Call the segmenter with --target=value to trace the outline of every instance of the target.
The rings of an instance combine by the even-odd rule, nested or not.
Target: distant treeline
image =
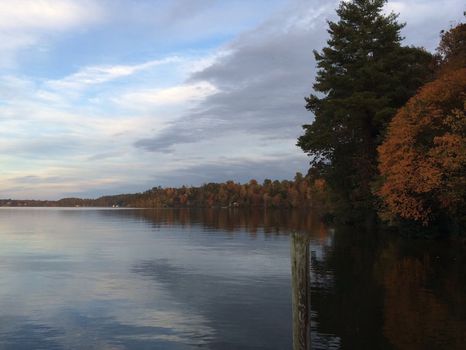
[[[197,187],[164,188],[156,187],[142,193],[105,196],[95,199],[66,198],[55,201],[17,200],[0,200],[0,206],[4,206],[73,207],[79,206],[86,207],[124,207],[147,208],[180,207],[264,207],[287,208],[306,208],[326,205],[327,201],[324,180],[310,176],[304,176],[298,172],[293,180],[273,181],[267,178],[261,185],[254,179],[245,184],[236,183],[230,180],[225,183],[210,183]]]

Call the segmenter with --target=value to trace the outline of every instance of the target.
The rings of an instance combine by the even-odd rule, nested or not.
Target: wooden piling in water
[[[310,284],[310,268],[309,245],[309,238],[307,234],[292,233],[290,242],[291,254],[292,286],[292,306],[293,328],[293,350],[310,350],[310,294],[309,290]]]

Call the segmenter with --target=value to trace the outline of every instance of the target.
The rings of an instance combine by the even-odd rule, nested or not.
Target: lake
[[[290,232],[306,235],[310,246],[310,291],[311,340],[313,349],[466,349],[466,257],[464,244],[447,241],[412,239],[355,227],[327,227],[311,214],[291,211],[251,211],[236,209],[175,210],[19,208],[0,208],[0,349],[290,349],[292,345],[292,301],[290,251]]]

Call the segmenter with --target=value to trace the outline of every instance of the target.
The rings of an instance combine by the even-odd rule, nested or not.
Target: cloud
[[[35,175],[29,175],[25,176],[22,176],[10,179],[9,180],[14,182],[17,184],[35,184],[45,182],[54,182],[61,179],[58,177],[52,177],[42,178]]]
[[[151,152],[173,151],[182,144],[191,144],[208,139],[216,139],[222,143],[221,137],[235,132],[245,132],[251,137],[259,139],[296,139],[302,132],[301,125],[312,121],[312,114],[305,111],[303,98],[313,92],[312,87],[316,70],[312,51],[323,46],[328,37],[326,20],[336,20],[335,9],[338,5],[338,1],[298,1],[290,1],[288,8],[280,12],[257,28],[244,33],[223,48],[223,52],[212,64],[197,72],[193,73],[188,81],[192,83],[207,82],[219,91],[208,96],[188,113],[152,136],[136,141],[135,146]],[[401,12],[401,20],[409,19],[408,26],[403,33],[410,39],[406,43],[426,47],[433,50],[437,44],[439,29],[448,27],[449,17],[466,6],[458,0],[444,0],[440,10],[431,1],[423,0],[413,1],[393,1],[388,3],[386,11]],[[441,11],[442,17],[435,16],[436,11]],[[426,20],[430,30],[426,31]],[[420,11],[412,11],[413,6]]]
[[[150,108],[157,105],[178,104],[200,100],[216,92],[218,90],[210,83],[201,81],[193,84],[186,84],[160,89],[143,89],[136,91],[123,94],[117,98],[114,102],[128,108],[137,108],[141,107],[146,108]]]
[[[186,121],[184,118],[167,121],[163,127],[159,128],[156,137],[149,137],[137,140],[134,144],[137,148],[142,148],[150,151],[163,152],[167,152],[171,153],[175,151],[174,146],[182,144],[199,143],[203,140],[209,140],[213,138],[220,137],[225,134],[232,135],[234,130],[230,129],[226,122],[218,118],[207,115],[199,115],[193,120]],[[217,129],[217,136],[211,134]],[[224,137],[222,142],[229,142]],[[237,144],[237,142],[233,142],[232,144]]]
[[[49,81],[47,83],[48,86],[53,89],[82,89],[88,86],[105,83],[118,78],[129,76],[138,72],[157,66],[172,63],[180,62],[180,57],[168,57],[160,60],[154,60],[134,65],[93,66],[86,67],[62,79]]]
[[[276,155],[232,157],[225,157],[211,158],[207,160],[200,160],[184,166],[182,162],[176,169],[169,169],[166,173],[160,172],[154,176],[155,180],[158,184],[167,186],[196,185],[212,182],[224,182],[230,180],[245,183],[254,178],[261,182],[266,178],[281,179],[292,179],[297,171],[306,172],[305,165],[307,161],[305,154],[278,154]]]
[[[386,6],[386,12],[400,13],[399,20],[407,24],[402,33],[406,38],[406,43],[411,45],[422,46],[429,50],[433,51],[438,46],[440,31],[449,29],[449,27],[464,20],[463,12],[466,11],[466,3],[462,0],[396,0],[394,1],[389,1]]]
[[[204,39],[213,40],[230,38],[239,32],[255,26],[257,22],[267,17],[283,5],[283,0],[226,1],[222,0],[195,0],[148,1],[100,0],[105,3],[107,11],[119,25],[135,27],[142,26],[148,31],[142,34],[146,40],[162,43],[166,41],[181,43],[187,43],[192,46],[204,45]]]
[[[31,29],[52,29],[72,27],[80,24],[98,19],[101,13],[95,3],[88,0],[82,0],[78,1],[72,0],[16,0],[14,1],[4,1],[0,2],[0,29],[5,30],[20,29],[18,30]]]
[[[33,139],[29,138],[30,139],[25,138],[17,141],[11,141],[4,145],[0,144],[0,153],[13,154],[17,157],[23,157],[27,158],[31,157],[48,159],[55,158],[59,158],[63,156],[69,156],[77,150],[80,144],[79,140],[70,138],[69,136],[53,136],[49,134],[46,138],[37,137]]]
[[[175,122],[160,131],[160,136],[141,139],[135,142],[136,147],[145,149],[150,151],[165,152],[173,152],[173,146],[180,143],[195,143],[199,141],[199,135],[203,134],[203,129],[199,119],[196,121],[197,125],[190,128],[176,127],[179,122]],[[209,120],[206,120],[204,124],[209,125]]]
[[[81,176],[84,174],[76,175],[72,175],[70,169],[52,169],[55,176],[39,175],[31,175],[11,177],[2,181],[2,187],[0,190],[0,198],[31,199],[30,193],[34,191],[36,199],[57,199],[77,195],[86,197],[90,190],[94,191],[97,187],[102,191],[109,191],[109,193],[115,193],[122,185],[121,179],[115,177],[107,174],[95,175],[91,178]],[[50,172],[51,168],[46,171]]]
[[[0,1],[0,51],[1,55],[0,62],[3,66],[14,64],[17,51],[38,44],[47,34],[54,33],[89,24],[99,21],[103,16],[101,10],[94,1],[88,0],[17,0],[13,1]]]
[[[194,83],[206,82],[216,87],[218,92],[208,96],[189,113],[152,137],[137,141],[134,145],[149,151],[163,151],[184,143],[192,143],[199,139],[214,138],[237,131],[247,132],[251,137],[284,138],[297,137],[301,131],[299,126],[309,121],[310,115],[304,108],[304,97],[310,93],[315,70],[312,58],[312,50],[321,46],[325,37],[326,14],[331,13],[335,3],[326,1],[314,1],[313,6],[299,0],[288,11],[279,14],[256,29],[244,34],[224,48],[224,53],[214,63],[190,77],[189,82]]]

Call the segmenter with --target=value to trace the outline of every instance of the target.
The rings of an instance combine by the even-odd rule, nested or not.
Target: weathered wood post
[[[292,281],[292,306],[293,328],[293,350],[310,350],[310,293],[309,289],[310,285],[310,265],[309,246],[310,240],[308,234],[291,233],[291,259]]]

